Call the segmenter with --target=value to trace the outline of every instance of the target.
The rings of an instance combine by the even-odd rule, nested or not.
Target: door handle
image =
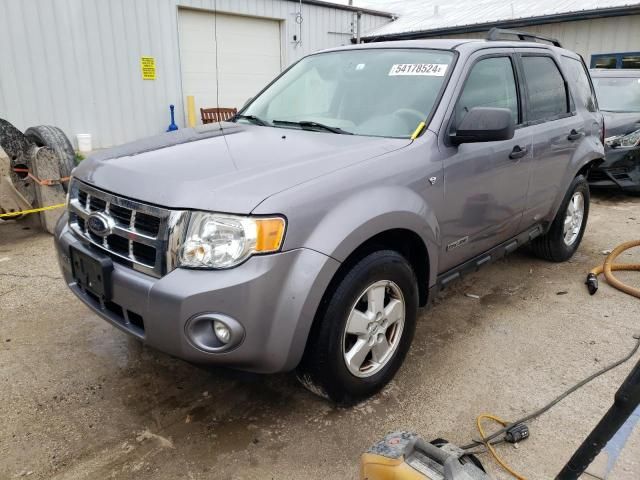
[[[572,129],[567,138],[569,141],[573,141],[577,140],[581,138],[583,134],[582,133],[577,131],[574,129]]]
[[[514,160],[519,159],[527,155],[528,151],[526,147],[521,147],[517,145],[513,148],[513,149],[511,153],[509,154],[509,158]]]

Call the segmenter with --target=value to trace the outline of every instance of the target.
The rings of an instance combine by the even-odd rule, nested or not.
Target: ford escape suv
[[[373,394],[392,378],[405,358],[414,334],[417,312],[441,287],[529,242],[539,257],[558,262],[569,259],[580,245],[589,212],[588,170],[603,158],[602,121],[586,68],[578,55],[543,41],[504,41],[494,36],[487,40],[425,40],[357,45],[314,53],[295,63],[248,103],[232,121],[171,133],[97,153],[74,169],[66,213],[58,223],[55,241],[64,280],[77,297],[108,322],[157,349],[194,363],[223,365],[263,373],[294,370],[307,388],[335,401],[349,403]]]

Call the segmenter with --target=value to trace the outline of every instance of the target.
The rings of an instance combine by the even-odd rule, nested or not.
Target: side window
[[[563,56],[562,61],[563,66],[568,78],[568,82],[573,86],[576,98],[579,103],[587,108],[588,111],[593,112],[597,111],[595,93],[589,80],[588,74],[584,65],[580,60]]]
[[[515,123],[520,123],[518,113],[518,98],[513,67],[510,57],[493,57],[478,61],[473,67],[468,77],[455,109],[455,125],[459,125],[464,116],[474,107],[496,107],[510,109]]]
[[[563,78],[556,64],[552,58],[545,56],[522,56],[524,78],[527,84],[528,96],[528,121],[535,121],[551,119],[568,112],[568,98]]]

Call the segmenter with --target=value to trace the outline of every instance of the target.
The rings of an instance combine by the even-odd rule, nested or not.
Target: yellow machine
[[[443,440],[436,440],[430,443],[426,442],[414,433],[406,432],[396,432],[388,435],[374,445],[361,456],[360,476],[361,480],[489,480],[488,476],[477,459],[472,455],[467,454],[459,448]]]

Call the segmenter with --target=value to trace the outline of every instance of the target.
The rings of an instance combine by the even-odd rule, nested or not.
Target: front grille
[[[93,196],[90,197],[88,208],[89,207],[90,212],[99,211],[101,212],[106,210],[106,207],[107,203],[104,199]]]
[[[158,217],[153,216],[142,213],[137,213],[135,220],[135,228],[148,234],[154,236],[158,234],[160,225],[160,221]]]
[[[144,273],[158,277],[162,276],[174,267],[173,263],[176,241],[173,237],[173,231],[178,235],[179,226],[183,224],[182,219],[186,217],[181,211],[173,211],[115,195],[100,190],[76,180],[70,186],[69,209],[69,225],[75,234],[97,246],[117,262],[122,263]],[[89,228],[89,216],[97,214],[111,223],[108,233],[100,232],[96,233]]]
[[[132,210],[126,208],[120,207],[117,205],[110,205],[109,213],[116,221],[119,225],[129,226],[131,221]]]

